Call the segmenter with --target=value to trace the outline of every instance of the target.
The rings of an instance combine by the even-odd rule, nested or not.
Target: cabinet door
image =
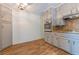
[[[58,44],[55,34],[51,33],[50,43],[53,45],[58,47]]]
[[[61,7],[57,8],[57,16],[58,14],[57,18],[62,18],[64,16],[71,14],[72,4],[63,4]]]
[[[63,46],[64,44],[63,48],[64,50],[70,53],[71,53],[71,41],[67,39],[64,39]]]
[[[62,38],[60,39],[59,40],[59,48],[60,48],[70,53],[71,53],[71,45],[70,40]]]
[[[45,33],[45,41],[51,44],[51,41],[52,37],[50,31],[49,33]]]
[[[53,41],[53,46],[54,44],[57,48],[58,46],[58,42],[56,38],[54,38]]]
[[[51,43],[50,37],[51,38],[50,34],[48,34],[47,37],[46,41],[49,43]]]
[[[11,45],[12,45],[12,27],[10,23],[2,23],[2,35],[1,33],[2,37],[2,48],[5,48]]]
[[[48,40],[49,42],[49,43],[53,45],[58,46],[58,45],[57,42],[58,44],[56,37],[54,37],[51,33]]]
[[[44,38],[47,43],[49,38],[49,33],[48,32],[44,32]]]
[[[75,40],[73,41],[72,42],[72,54],[79,55],[79,40]]]
[[[44,33],[44,40],[47,41],[47,35],[48,34]]]
[[[58,39],[57,39],[55,34],[52,34],[52,39],[51,40],[53,41],[51,41],[54,46],[58,47]]]
[[[65,42],[64,44],[64,39],[60,38],[58,38],[59,46],[59,48],[64,49],[64,48]]]

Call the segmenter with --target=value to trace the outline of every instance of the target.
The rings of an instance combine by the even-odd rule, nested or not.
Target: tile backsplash
[[[73,20],[69,20],[65,21],[65,25],[61,26],[57,25],[58,26],[53,26],[53,31],[60,32],[70,32],[74,31],[79,32],[79,19],[71,19]]]

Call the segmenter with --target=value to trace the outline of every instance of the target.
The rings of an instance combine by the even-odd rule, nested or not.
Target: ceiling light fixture
[[[17,3],[18,7],[20,10],[24,10],[28,4],[26,3]]]

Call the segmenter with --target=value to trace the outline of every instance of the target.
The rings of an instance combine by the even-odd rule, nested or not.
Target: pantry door
[[[2,48],[5,48],[12,45],[12,27],[11,23],[5,22],[3,23],[2,24]]]

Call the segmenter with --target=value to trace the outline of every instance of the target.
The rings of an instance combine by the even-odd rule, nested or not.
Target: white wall
[[[40,16],[35,14],[29,13],[23,12],[25,11],[19,11],[21,12],[17,11],[13,11],[12,14],[13,12],[13,20],[12,18],[13,22],[13,44],[16,44],[30,41],[42,38],[41,27],[41,23]]]

